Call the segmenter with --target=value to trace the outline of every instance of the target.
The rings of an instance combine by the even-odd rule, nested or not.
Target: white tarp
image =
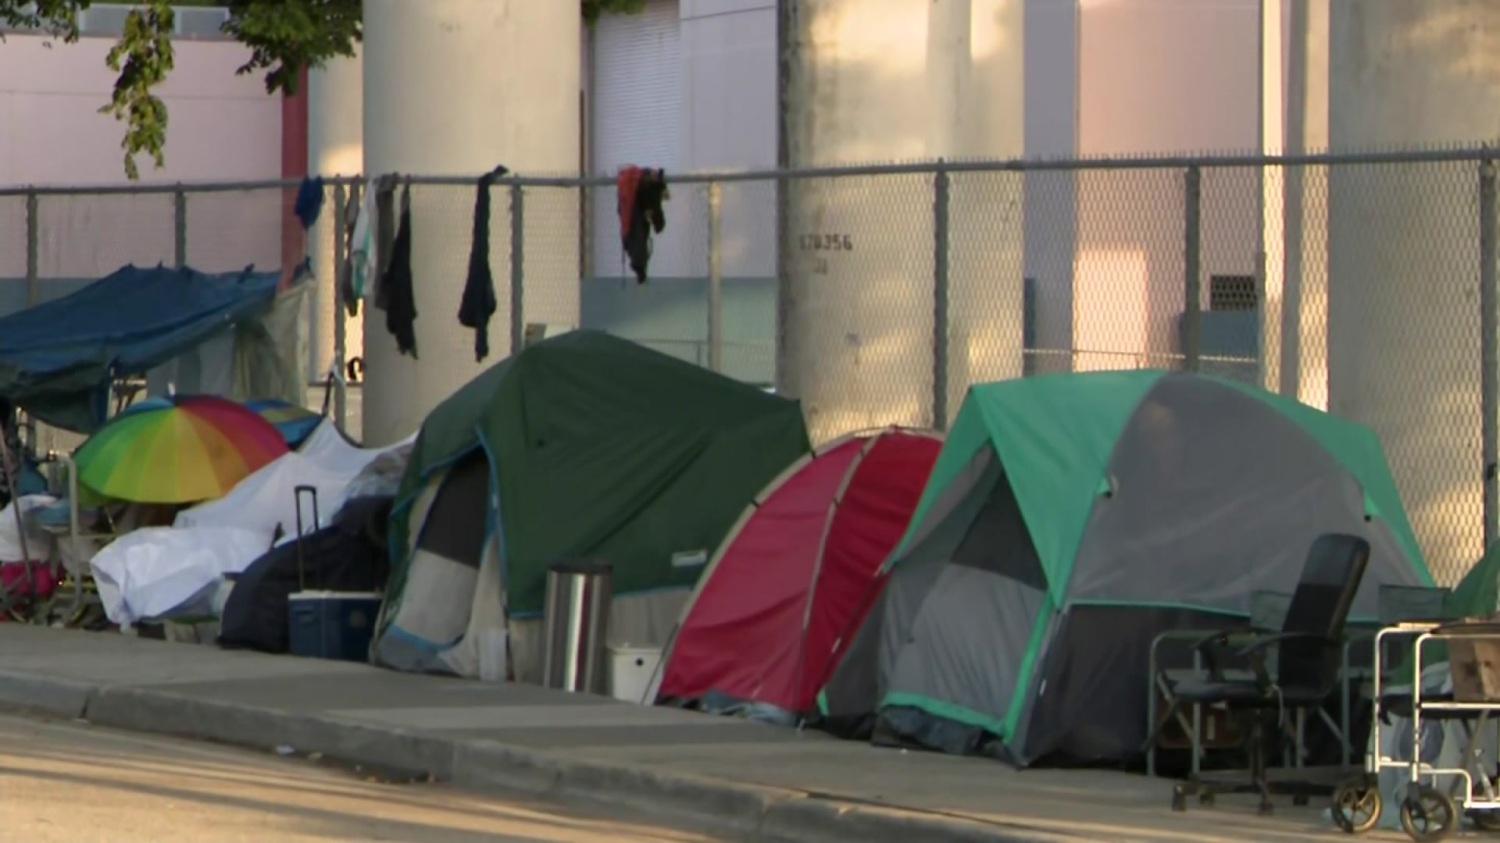
[[[300,486],[309,486],[316,490],[318,523],[315,523],[312,502],[309,495],[303,495],[301,516],[304,531],[310,532],[329,523],[339,507],[354,474],[331,470],[296,452],[283,455],[245,478],[225,497],[193,507],[178,514],[173,525],[180,528],[215,526],[252,530],[262,537],[263,548],[269,547],[279,528],[283,537],[296,536],[298,523],[298,503],[295,490]]]
[[[326,418],[314,430],[296,452],[327,470],[348,474],[351,479],[373,460],[383,454],[413,443],[416,437],[415,432],[402,441],[383,448],[362,448],[346,439],[332,421]]]
[[[188,528],[162,527],[138,529],[113,541],[92,558],[91,566],[105,612],[112,622],[126,626],[147,619],[186,614],[208,614],[216,587],[224,574],[241,572],[268,549],[266,539],[256,531],[218,526]]]
[[[26,495],[0,509],[0,564],[27,561],[27,554],[32,561],[45,561],[50,558],[54,542],[52,535],[36,526],[34,522],[24,517],[31,510],[52,505],[58,500],[50,495]],[[16,509],[18,502],[26,528],[24,553],[21,538],[22,532],[17,522]]]
[[[260,532],[269,548],[280,527],[282,542],[297,536],[299,502],[295,490],[300,486],[309,486],[316,490],[317,516],[315,521],[311,496],[304,494],[300,502],[303,531],[308,532],[329,525],[347,498],[353,481],[372,462],[414,440],[415,436],[387,448],[365,449],[348,442],[331,421],[324,419],[297,451],[283,455],[245,478],[226,497],[201,504],[178,514],[173,526],[187,528],[205,526],[235,527]]]

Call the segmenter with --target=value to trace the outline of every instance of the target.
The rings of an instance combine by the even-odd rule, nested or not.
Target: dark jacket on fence
[[[621,169],[617,177],[617,209],[621,225],[622,247],[639,284],[647,281],[647,270],[652,248],[652,232],[661,233],[666,225],[663,202],[670,197],[663,170],[628,166]]]
[[[384,272],[377,294],[377,303],[386,313],[386,327],[396,339],[399,352],[410,355],[416,360],[418,356],[414,324],[418,315],[415,303],[411,262],[412,240],[412,226],[410,204],[410,185],[403,187],[400,205],[400,217],[390,254],[390,261]]]
[[[489,354],[488,330],[489,322],[498,307],[491,268],[489,244],[491,210],[491,186],[494,180],[506,174],[508,169],[501,166],[479,179],[473,217],[473,233],[466,281],[458,314],[459,324],[475,330],[475,348],[476,362],[483,361]]]

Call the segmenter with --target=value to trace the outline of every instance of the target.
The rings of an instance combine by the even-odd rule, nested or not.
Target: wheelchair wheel
[[[1349,834],[1361,834],[1370,830],[1378,823],[1382,810],[1382,798],[1374,780],[1368,776],[1362,775],[1350,779],[1339,785],[1334,794],[1332,808],[1332,818],[1340,829]]]
[[[1401,805],[1400,814],[1401,825],[1411,839],[1420,843],[1443,840],[1457,827],[1458,813],[1455,803],[1447,794],[1429,785],[1414,785],[1408,792]]]

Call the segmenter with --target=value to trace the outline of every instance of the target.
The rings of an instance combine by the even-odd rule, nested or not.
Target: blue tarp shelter
[[[8,400],[47,424],[79,432],[90,432],[107,418],[111,383],[116,378],[141,375],[242,322],[261,318],[272,307],[280,278],[279,272],[256,272],[252,269],[212,275],[187,268],[141,268],[129,265],[73,293],[0,319],[0,399]]]

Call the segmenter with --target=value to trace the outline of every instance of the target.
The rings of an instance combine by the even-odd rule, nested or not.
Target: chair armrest
[[[1321,642],[1335,648],[1341,645],[1339,641],[1311,633],[1293,632],[1276,632],[1257,636],[1236,651],[1236,655],[1242,657],[1251,656],[1268,647],[1289,640],[1309,640]]]
[[[1270,634],[1271,631],[1249,625],[1224,628],[1201,636],[1193,642],[1193,648],[1197,649],[1214,643],[1225,644],[1232,638]]]
[[[1216,647],[1227,647],[1231,639],[1239,639],[1248,638],[1255,639],[1275,634],[1269,630],[1247,625],[1220,630],[1201,637],[1192,644],[1192,648],[1199,653],[1210,677],[1217,681],[1223,678],[1214,649]]]
[[[1272,646],[1291,640],[1308,640],[1320,642],[1334,650],[1342,645],[1339,641],[1311,633],[1291,632],[1278,632],[1256,637],[1235,652],[1237,657],[1248,657],[1258,685],[1265,691],[1276,685],[1269,675],[1266,665],[1263,651]]]

